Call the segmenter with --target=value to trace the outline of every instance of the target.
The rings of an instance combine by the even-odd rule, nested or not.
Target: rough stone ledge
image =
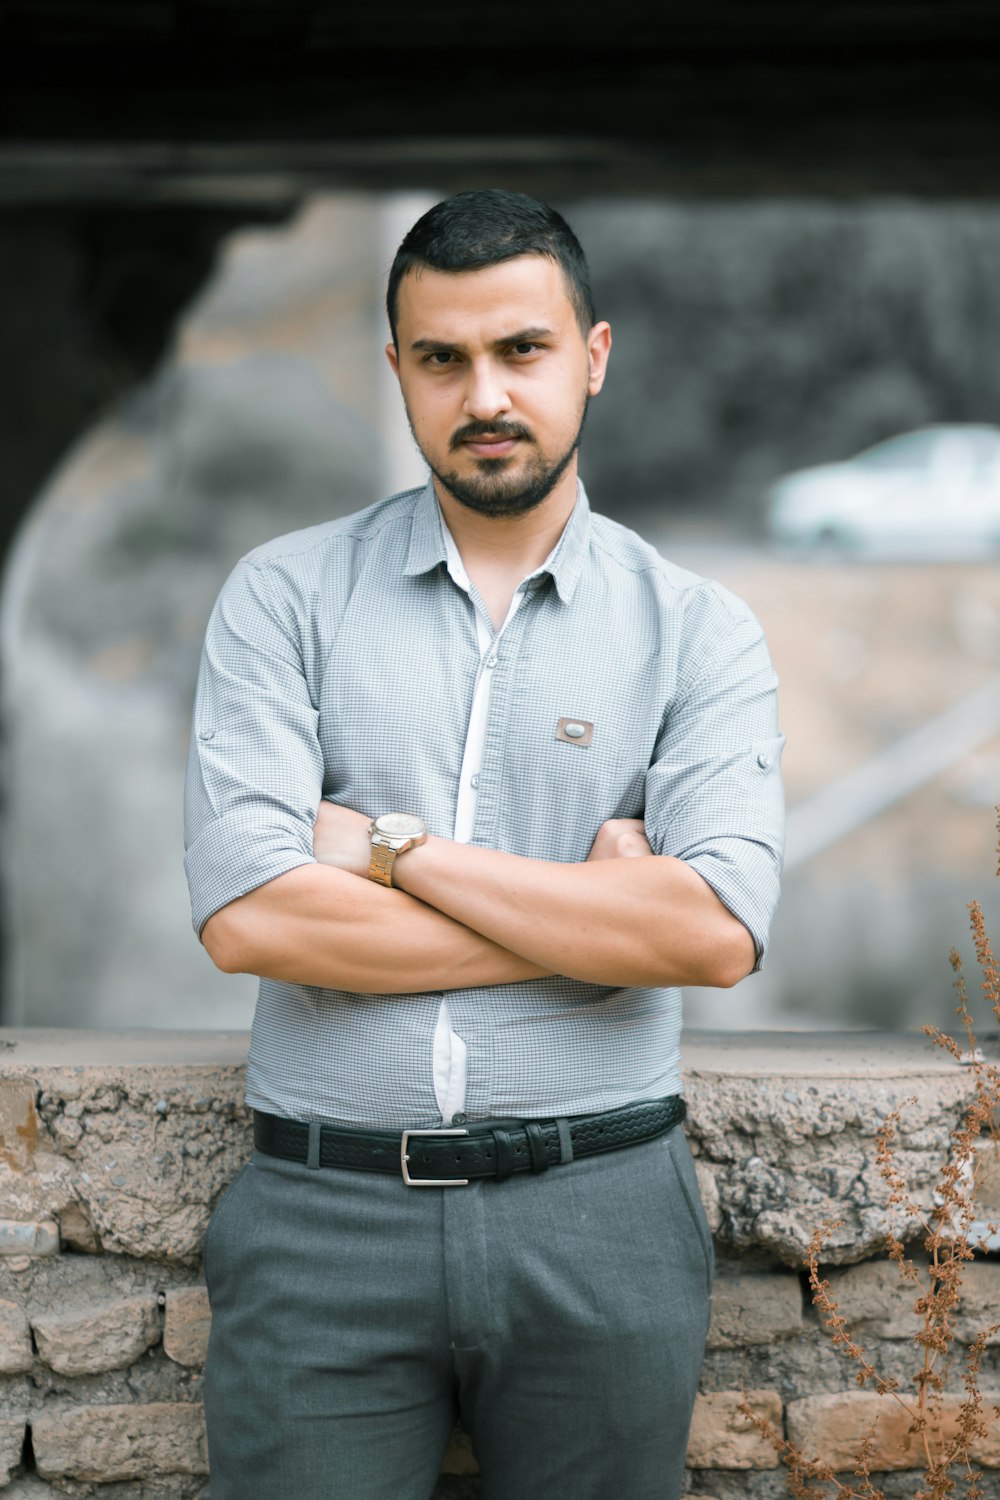
[[[878,1172],[877,1133],[892,1111],[900,1111],[895,1143],[897,1164],[913,1200],[924,1213],[931,1208],[934,1184],[948,1155],[951,1135],[974,1096],[974,1076],[922,1035],[863,1032],[835,1033],[700,1033],[686,1034],[683,1052],[689,1109],[687,1129],[710,1222],[720,1245],[741,1255],[760,1249],[786,1264],[799,1268],[814,1230],[828,1221],[842,1221],[827,1241],[823,1259],[830,1264],[851,1263],[881,1251],[888,1223],[888,1189]],[[918,1227],[897,1218],[893,1226],[905,1238]],[[987,1045],[989,1060],[1000,1057],[996,1041]]]
[[[242,1102],[247,1038],[244,1033],[87,1032],[56,1029],[0,1030],[0,1212],[5,1220],[40,1226],[55,1220],[66,1243],[82,1251],[106,1250],[144,1259],[195,1264],[212,1206],[250,1152],[249,1116]],[[36,1248],[26,1229],[21,1253],[38,1255],[50,1242],[39,1233]]]
[[[828,1219],[843,1220],[824,1256],[831,1263],[851,1263],[879,1251],[885,1231],[887,1192],[876,1165],[876,1131],[890,1111],[899,1108],[898,1162],[914,1199],[926,1209],[952,1133],[973,1093],[973,1076],[920,1036],[854,1032],[831,1033],[687,1033],[683,1050],[689,1106],[688,1131],[710,1220],[721,1247],[743,1256],[752,1251],[797,1268],[814,1229]],[[211,1208],[250,1150],[249,1117],[242,1103],[246,1033],[88,1032],[54,1029],[0,1030],[0,1216],[16,1224],[58,1226],[64,1242],[79,1250],[105,1249],[143,1259],[195,1264]],[[37,1256],[48,1241],[24,1233],[23,1253]]]

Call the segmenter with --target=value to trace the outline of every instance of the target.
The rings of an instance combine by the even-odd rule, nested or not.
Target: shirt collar
[[[577,501],[560,538],[546,562],[537,571],[538,575],[547,572],[552,576],[559,598],[565,603],[570,603],[580,578],[589,546],[590,528],[590,507],[582,481],[578,481]],[[433,481],[429,478],[427,484],[417,497],[413,511],[410,542],[403,576],[409,577],[420,575],[449,560],[443,518],[433,487]]]
[[[577,479],[577,501],[557,544],[541,571],[548,571],[552,576],[560,599],[565,603],[570,603],[580,579],[589,550],[591,519],[590,507],[583,483]]]
[[[447,559],[447,553],[441,513],[433,487],[433,480],[429,476],[426,486],[416,497],[412,514],[409,548],[406,563],[403,570],[404,576],[414,577],[428,572]]]

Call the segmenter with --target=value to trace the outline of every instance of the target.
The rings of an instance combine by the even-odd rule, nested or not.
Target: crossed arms
[[[196,707],[187,790],[187,864],[195,926],[219,968],[317,988],[376,994],[405,994],[503,984],[554,974],[603,986],[733,985],[752,969],[764,945],[780,867],[782,815],[774,674],[757,621],[737,603],[713,589],[664,617],[683,635],[672,691],[640,790],[646,824],[616,818],[599,826],[587,859],[576,839],[562,841],[563,859],[531,858],[434,837],[399,857],[393,890],[368,880],[368,816],[322,799],[323,787],[343,779],[328,772],[321,740],[323,695],[332,625],[318,610],[311,574],[294,548],[273,565],[265,561],[242,564],[224,590],[209,627]],[[364,811],[432,812],[420,806],[372,807],[373,784],[366,784]]]
[[[593,983],[618,986],[733,985],[753,969],[754,939],[701,876],[681,859],[653,855],[638,822],[622,818],[602,825],[586,862],[570,864],[531,859],[434,837],[397,859],[394,890],[367,880],[369,818],[324,801],[320,808],[313,841],[317,863],[298,866],[224,906],[205,923],[201,939],[216,965],[227,972],[247,972],[271,979],[363,993],[411,993],[514,982],[554,973]]]

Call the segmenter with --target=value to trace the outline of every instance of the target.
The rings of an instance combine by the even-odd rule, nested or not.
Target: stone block
[[[1000,1149],[997,1142],[988,1137],[977,1143],[975,1201],[977,1218],[990,1221],[1000,1226]]]
[[[169,1289],[166,1294],[163,1345],[168,1356],[177,1363],[190,1367],[203,1367],[206,1359],[211,1325],[211,1314],[207,1289],[204,1285]]]
[[[979,1334],[1000,1323],[1000,1264],[993,1260],[972,1261],[963,1267],[961,1298],[953,1322],[956,1337],[963,1342],[971,1344]],[[987,1342],[992,1345],[1000,1344],[1000,1327]]]
[[[66,1478],[105,1483],[127,1480],[148,1480],[164,1474],[208,1474],[207,1445],[202,1406],[192,1403],[158,1403],[45,1409],[31,1423],[37,1472],[44,1479]]]
[[[838,1472],[854,1471],[862,1443],[871,1436],[871,1472],[918,1468],[921,1462],[921,1446],[917,1437],[909,1433],[913,1418],[893,1397],[856,1391],[800,1399],[789,1403],[787,1410],[788,1437],[810,1458],[818,1459]],[[990,1468],[1000,1467],[1000,1433],[994,1420],[985,1439],[977,1440],[971,1449],[974,1462]],[[962,1396],[946,1395],[941,1402],[940,1438],[945,1441],[957,1432]],[[1000,1400],[1000,1392],[983,1392],[986,1413]]]
[[[0,1160],[16,1172],[23,1172],[31,1165],[38,1139],[38,1118],[36,1110],[36,1086],[31,1078],[6,1077],[0,1079]]]
[[[0,1374],[22,1373],[30,1369],[34,1358],[29,1324],[25,1313],[17,1303],[5,1300],[0,1302]]]
[[[843,1392],[792,1401],[787,1408],[788,1437],[807,1457],[828,1465],[836,1472],[852,1471],[857,1467],[859,1450],[871,1433],[872,1447],[870,1466],[874,1472],[917,1467],[919,1457],[916,1439],[907,1433],[913,1419],[894,1399],[867,1392]]]
[[[35,1257],[57,1255],[59,1250],[59,1237],[58,1226],[53,1220],[29,1221],[0,1220],[0,1256],[13,1257]]]
[[[831,1288],[841,1313],[861,1340],[866,1336],[888,1339],[912,1339],[922,1326],[922,1319],[914,1311],[915,1302],[930,1287],[924,1279],[919,1286],[903,1280],[894,1264],[886,1260],[877,1260],[829,1273]],[[952,1319],[954,1333],[959,1342],[971,1343],[980,1333],[1000,1322],[1000,1264],[992,1261],[972,1261],[962,1267],[960,1301]],[[999,1327],[988,1343],[1000,1344]]]
[[[773,1445],[759,1432],[740,1408],[744,1399],[754,1413],[767,1421],[781,1434],[782,1406],[780,1394],[772,1389],[702,1393],[696,1396],[685,1464],[692,1469],[709,1469],[764,1470],[777,1468],[779,1461]]]
[[[7,1484],[12,1472],[20,1463],[23,1449],[26,1425],[26,1419],[22,1418],[9,1418],[0,1420],[0,1483]]]
[[[35,1317],[33,1324],[39,1356],[54,1370],[65,1375],[83,1375],[127,1367],[159,1340],[161,1331],[158,1305],[154,1296],[136,1295]]]
[[[985,1437],[976,1440],[971,1449],[973,1461],[985,1468],[1000,1469],[1000,1420],[991,1414],[1000,1406],[1000,1391],[994,1390],[984,1394],[984,1411],[989,1423]]]
[[[889,1339],[912,1338],[919,1325],[913,1309],[922,1289],[904,1280],[894,1263],[885,1259],[869,1261],[840,1270],[831,1271],[828,1275],[832,1293],[849,1327],[876,1337]]]
[[[749,1344],[763,1344],[800,1334],[803,1328],[802,1293],[798,1276],[791,1272],[742,1274],[717,1276],[713,1289],[712,1315],[708,1338],[708,1348],[736,1348]]]

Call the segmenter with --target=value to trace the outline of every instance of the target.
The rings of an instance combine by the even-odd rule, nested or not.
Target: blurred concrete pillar
[[[254,980],[217,973],[190,931],[180,828],[184,752],[201,640],[213,599],[236,558],[269,537],[355,511],[377,496],[375,417],[378,200],[369,195],[321,195],[283,225],[249,226],[224,244],[216,275],[184,315],[160,369],[81,438],[17,532],[0,600],[0,719],[3,729],[0,823],[0,915],[7,925],[5,1024],[245,1028],[253,1012]],[[86,372],[97,361],[88,342],[77,362]],[[49,340],[39,357],[55,358],[62,346]],[[124,291],[108,303],[123,316]]]
[[[386,495],[423,484],[427,476],[427,469],[411,435],[397,381],[384,357],[380,361],[377,408],[383,467],[380,489]],[[381,204],[378,229],[379,267],[383,288],[397,248],[409,229],[438,199],[440,195],[426,192],[385,195]],[[376,336],[380,347],[389,340],[388,324],[383,311],[377,323]]]

